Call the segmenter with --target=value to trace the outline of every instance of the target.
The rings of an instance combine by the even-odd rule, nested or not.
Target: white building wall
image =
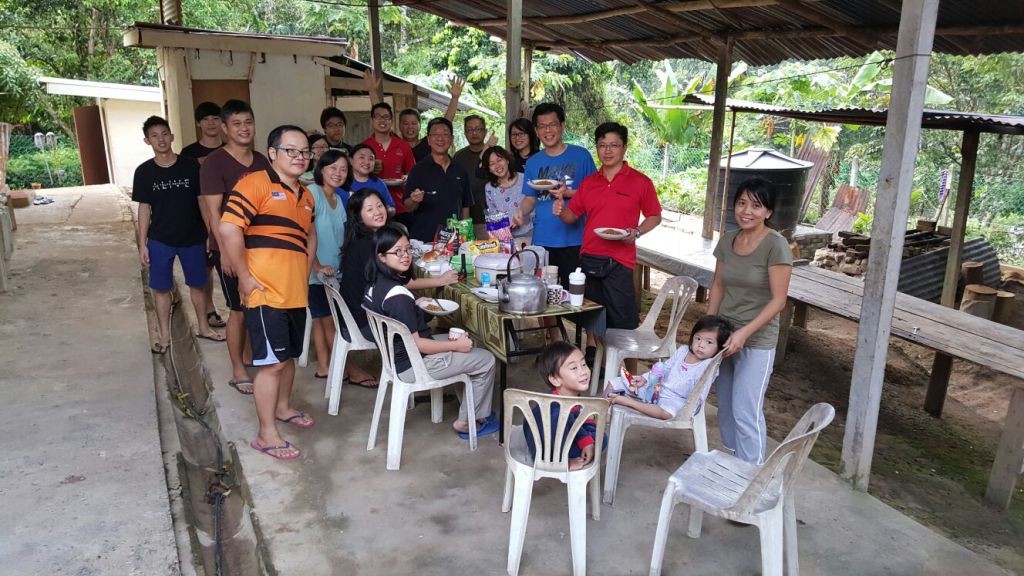
[[[109,99],[101,99],[100,104],[103,116],[105,141],[107,146],[108,164],[112,181],[115,185],[131,187],[136,166],[153,157],[152,149],[143,141],[142,125],[149,116],[161,114],[161,105],[157,102],[149,102]],[[180,144],[176,142],[174,148],[180,150]]]

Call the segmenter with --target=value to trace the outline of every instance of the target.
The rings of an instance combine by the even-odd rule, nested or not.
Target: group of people
[[[461,84],[456,82],[447,116],[431,119],[421,140],[419,111],[401,110],[395,134],[393,108],[383,101],[371,104],[372,134],[357,146],[345,143],[346,114],[330,106],[320,115],[320,133],[285,124],[269,131],[266,156],[254,150],[255,114],[246,102],[231,99],[221,106],[206,102],[195,109],[199,140],[175,155],[169,123],[158,117],[148,118],[142,130],[155,156],[136,170],[132,199],[139,201],[139,247],[156,305],[159,333],[152,352],[162,354],[168,349],[173,259],[179,258],[198,321],[198,337],[226,341],[233,371],[228,385],[254,398],[260,427],[251,447],[280,460],[297,459],[300,451],[282,437],[277,424],[310,429],[315,419],[291,405],[290,395],[304,336],[307,307],[313,319],[312,342],[317,358],[315,377],[327,378],[335,331],[326,285],[338,280],[339,294],[364,336],[371,337],[365,308],[398,320],[408,327],[430,373],[439,378],[463,372],[470,376],[476,405],[462,405],[453,429],[465,438],[473,425],[481,436],[499,428],[491,407],[496,359],[467,339],[433,335],[412,291],[457,282],[454,270],[433,278],[411,278],[411,239],[429,242],[450,217],[469,218],[483,231],[488,211],[508,214],[517,245],[543,246],[563,285],[577,267],[587,273],[586,297],[606,307],[608,328],[634,329],[640,324],[632,278],[637,259],[635,241],[661,223],[661,206],[652,181],[627,163],[628,128],[613,121],[599,125],[593,137],[600,168],[587,148],[564,142],[565,112],[557,103],[543,103],[508,127],[508,148],[497,145],[482,116],[469,115],[462,124],[468,145],[451,156],[454,115]],[[657,402],[674,402],[647,413],[668,418],[685,391],[672,382],[692,382],[695,367],[722,349],[729,355],[717,380],[723,442],[748,462],[764,458],[765,434],[762,401],[770,373],[779,313],[785,302],[791,258],[786,240],[769,226],[775,192],[766,181],[742,183],[735,202],[739,231],[725,233],[714,253],[718,259],[708,310],[716,320],[698,326],[683,354],[669,363],[690,376],[667,379]],[[583,387],[558,383],[587,380],[596,342],[589,335],[586,353],[552,343],[543,378],[556,390],[582,391]],[[380,384],[363,366],[349,360],[344,377],[352,384],[373,389]],[[225,322],[213,305],[210,288],[216,270],[229,311]],[[605,239],[595,232],[606,227],[626,231],[618,239]],[[396,352],[399,373],[411,369],[407,352]],[[609,402],[629,403],[609,392]],[[575,373],[560,375],[570,363]]]

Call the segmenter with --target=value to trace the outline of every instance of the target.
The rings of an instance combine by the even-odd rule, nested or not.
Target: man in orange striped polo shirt
[[[290,460],[299,457],[299,450],[280,436],[276,422],[283,422],[298,428],[311,428],[315,423],[308,415],[291,407],[290,398],[295,372],[294,358],[300,357],[304,335],[308,292],[307,281],[316,243],[315,229],[312,225],[314,204],[312,194],[300,184],[299,178],[306,168],[311,155],[306,133],[299,127],[287,125],[275,128],[268,137],[268,154],[272,168],[250,174],[237,182],[227,200],[219,228],[225,251],[237,272],[240,296],[246,308],[244,314],[253,354],[253,363],[258,369],[254,382],[254,395],[259,425],[258,437],[250,442],[253,448],[280,460]]]

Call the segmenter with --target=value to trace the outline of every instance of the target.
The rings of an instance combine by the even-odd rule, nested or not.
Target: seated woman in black
[[[407,326],[431,376],[440,379],[464,373],[470,377],[473,390],[475,406],[467,406],[461,390],[457,390],[461,400],[460,414],[452,426],[462,439],[468,438],[470,416],[468,410],[472,409],[478,436],[496,433],[499,424],[491,409],[495,372],[495,358],[489,351],[473,347],[472,339],[465,336],[456,340],[449,340],[447,334],[432,336],[425,314],[416,304],[415,298],[409,288],[412,284],[406,275],[412,263],[411,244],[405,232],[395,225],[387,225],[374,232],[374,254],[367,266],[367,281],[370,285],[363,300],[368,309],[401,322]],[[395,348],[396,369],[403,380],[411,381],[414,377],[408,355],[400,341]]]

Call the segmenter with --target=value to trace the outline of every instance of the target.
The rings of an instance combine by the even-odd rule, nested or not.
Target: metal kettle
[[[501,312],[520,314],[533,314],[543,312],[546,308],[546,297],[547,289],[544,282],[534,276],[523,273],[511,274],[511,261],[526,252],[532,253],[537,260],[539,267],[540,261],[538,254],[532,250],[525,249],[513,254],[509,259],[506,270],[507,274],[505,278],[498,282],[498,307]]]

